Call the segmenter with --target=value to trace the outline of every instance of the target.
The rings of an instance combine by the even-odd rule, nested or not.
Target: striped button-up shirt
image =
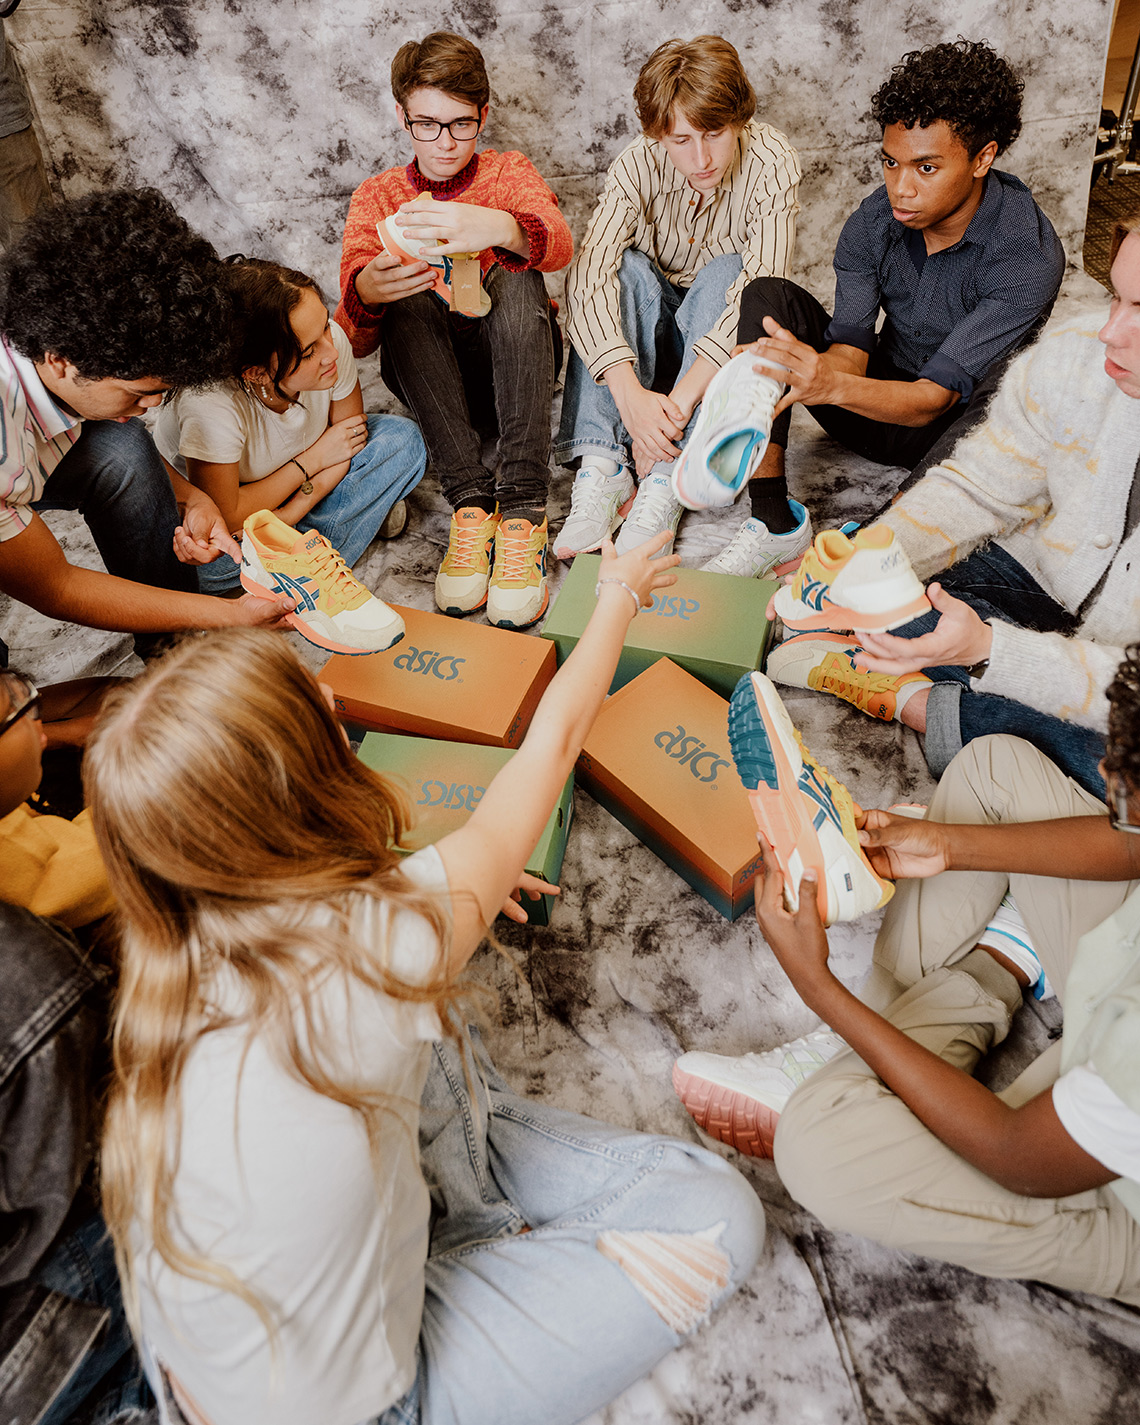
[[[77,417],[64,413],[51,398],[32,363],[0,338],[0,391],[3,397],[0,412],[0,543],[23,532],[32,520],[31,504],[42,496],[47,478],[80,436],[82,421]]]
[[[1051,310],[1064,272],[1065,254],[1054,229],[1025,184],[1010,174],[990,169],[982,200],[960,241],[928,255],[923,237],[894,219],[885,186],[872,193],[844,224],[835,253],[836,295],[834,315],[825,339],[883,355],[897,368],[960,393],[964,403],[989,367],[1016,347]],[[875,330],[880,307],[887,317],[881,332]]]
[[[788,276],[795,238],[796,194],[801,171],[797,154],[783,134],[753,119],[740,132],[733,161],[716,189],[703,203],[659,142],[642,134],[615,160],[567,282],[568,332],[577,351],[596,381],[612,365],[637,359],[621,332],[618,269],[623,253],[632,246],[643,253],[679,288],[689,288],[701,268],[719,256],[736,254],[742,257],[743,272],[727,291],[725,308],[709,332],[695,343],[695,351],[719,368],[728,360],[736,338],[741,292],[757,276]]]

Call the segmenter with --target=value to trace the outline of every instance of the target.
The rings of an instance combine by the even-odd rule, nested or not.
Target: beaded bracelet
[[[609,577],[598,580],[595,587],[595,596],[599,598],[602,585],[607,584],[619,585],[628,593],[635,603],[635,616],[641,609],[641,599],[635,590],[623,580],[617,578]]]

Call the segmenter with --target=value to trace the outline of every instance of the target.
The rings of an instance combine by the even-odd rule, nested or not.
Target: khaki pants
[[[781,1118],[775,1140],[776,1164],[789,1191],[831,1228],[867,1236],[887,1245],[962,1265],[985,1276],[1033,1279],[1140,1305],[1140,1225],[1107,1187],[1057,1199],[1025,1197],[1003,1189],[942,1144],[853,1052],[846,1050],[796,1090]],[[1007,888],[1012,892],[1052,985],[1062,993],[1078,938],[1117,910],[1138,883],[1076,881],[984,872],[956,872],[900,883],[877,940],[868,997],[899,1030],[968,1073],[983,1054],[1003,1039],[1022,997],[1014,979],[975,944]],[[971,742],[948,768],[931,803],[930,818],[953,823],[1016,822],[1093,814],[1105,810],[1030,744],[1000,735]],[[1019,1105],[1050,1086],[1059,1073],[1059,1043],[1034,1063],[1000,1096]]]
[[[16,229],[50,196],[41,153],[34,129],[30,127],[0,139],[0,249],[10,245]]]

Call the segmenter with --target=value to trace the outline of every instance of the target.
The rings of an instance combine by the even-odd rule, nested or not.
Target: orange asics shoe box
[[[760,668],[771,637],[771,627],[766,617],[767,604],[779,585],[777,581],[750,579],[677,567],[677,583],[655,594],[652,609],[643,609],[631,623],[610,692],[616,692],[665,655],[714,690],[729,699],[741,675]],[[600,574],[601,556],[579,554],[574,560],[543,627],[542,636],[556,644],[559,664],[565,661],[583,631],[596,602],[595,587]]]
[[[670,660],[663,658],[607,699],[587,738],[577,764],[579,783],[728,919],[738,918],[753,902],[753,882],[760,863],[755,819],[731,758],[727,730],[728,703]]]
[[[337,712],[344,721],[371,730],[404,732],[426,737],[505,747],[518,747],[542,694],[557,669],[554,648],[539,638],[410,608],[394,606],[406,622],[405,638],[388,650],[368,656],[336,655],[329,660],[319,676],[333,688]]]
[[[409,794],[415,819],[404,844],[409,852],[423,848],[462,826],[483,797],[487,785],[515,753],[509,749],[368,732],[357,754],[369,767],[403,785]],[[525,867],[533,876],[558,885],[572,818],[574,778],[572,773]],[[547,894],[534,901],[524,895],[521,902],[531,924],[548,925],[556,898]]]

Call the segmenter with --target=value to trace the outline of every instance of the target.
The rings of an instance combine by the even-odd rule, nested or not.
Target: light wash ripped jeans
[[[742,271],[742,257],[731,253],[713,259],[699,271],[688,289],[676,287],[645,254],[631,247],[623,254],[618,270],[622,336],[636,355],[634,370],[643,388],[668,393],[695,360],[695,343],[707,334],[724,312],[726,292]],[[595,382],[578,353],[572,349],[567,363],[559,433],[554,448],[554,459],[561,465],[600,456],[630,465],[631,441],[606,382]],[[695,422],[698,405],[679,444],[684,446]]]
[[[421,1160],[434,1207],[416,1380],[409,1392],[368,1425],[570,1425],[600,1408],[647,1372],[742,1284],[757,1262],[764,1240],[764,1212],[750,1184],[724,1160],[693,1143],[620,1129],[519,1096],[507,1089],[472,1030],[477,1064],[467,1052],[467,1068],[477,1091],[472,1098],[459,1054],[451,1044],[438,1043],[422,1101]]]
[[[420,483],[426,467],[426,451],[418,425],[406,418],[387,414],[367,415],[368,442],[353,459],[343,479],[298,522],[298,530],[317,529],[342,556],[350,568],[359,560],[375,537],[392,507]],[[215,561],[198,569],[200,591],[212,595],[240,587],[239,569],[230,556],[222,554]]]

